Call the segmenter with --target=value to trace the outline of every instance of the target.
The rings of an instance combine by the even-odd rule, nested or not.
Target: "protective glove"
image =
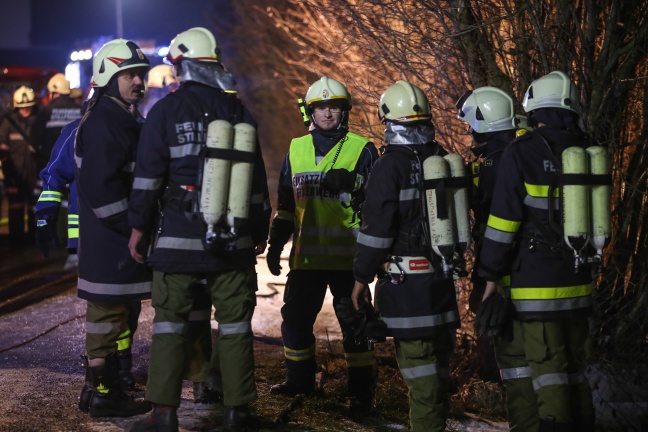
[[[56,248],[61,247],[61,243],[58,238],[57,231],[57,224],[59,209],[57,206],[53,206],[38,210],[34,213],[37,221],[36,238],[37,247],[45,258],[49,257],[50,247],[53,243]]]
[[[482,301],[478,308],[475,320],[475,330],[481,335],[499,336],[508,341],[512,340],[513,312],[513,308],[511,302],[501,294],[497,293]]]
[[[353,303],[350,297],[342,297],[340,301],[334,304],[334,310],[340,324],[345,326],[352,329],[356,322],[356,316],[357,312],[354,307]]]
[[[274,276],[280,276],[282,268],[280,264],[281,255],[283,247],[277,247],[271,245],[268,250],[266,257],[267,264],[270,271]]]
[[[325,189],[332,191],[352,192],[354,190],[356,181],[356,174],[345,169],[330,169],[325,175],[320,185]]]

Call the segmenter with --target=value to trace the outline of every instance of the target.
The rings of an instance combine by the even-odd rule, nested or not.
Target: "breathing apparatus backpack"
[[[534,225],[553,250],[567,250],[572,258],[575,272],[579,271],[583,264],[593,264],[597,272],[602,272],[603,250],[610,240],[611,232],[611,179],[608,154],[605,148],[600,146],[590,146],[586,148],[573,146],[563,150],[559,157],[560,172],[549,186],[547,192],[549,229],[540,221],[534,219]],[[550,144],[541,135],[537,134],[553,155],[554,153]],[[552,203],[554,198],[559,198],[559,215],[556,214],[557,210]],[[529,213],[533,219],[533,212]],[[557,220],[561,221],[558,226]]]
[[[241,122],[242,116],[242,106],[239,100],[232,95],[232,114],[230,120],[216,119],[207,111],[203,109],[197,97],[189,91],[179,90],[172,94],[182,97],[200,117],[204,133],[199,156],[197,180],[191,202],[191,218],[200,220],[205,231],[203,243],[206,250],[215,251],[226,249],[232,249],[248,219],[256,148],[256,130],[253,125]]]
[[[420,153],[405,146],[388,146],[386,150],[401,151],[417,161],[418,170],[418,184],[421,214],[420,229],[415,231],[423,234],[419,240],[425,249],[425,257],[448,279],[454,273],[461,277],[466,276],[464,254],[468,249],[472,240],[469,218],[469,191],[471,178],[467,173],[463,158],[459,154],[431,155],[423,157]]]

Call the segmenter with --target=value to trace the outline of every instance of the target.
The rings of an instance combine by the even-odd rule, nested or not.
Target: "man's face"
[[[340,122],[340,120],[342,115],[341,102],[324,102],[317,105],[314,109],[314,116],[315,122],[320,129],[326,131],[334,130]]]
[[[117,77],[119,90],[121,98],[128,103],[137,105],[141,101],[144,96],[145,86],[145,76],[148,71],[148,68],[131,68],[133,69],[128,69],[119,73]]]

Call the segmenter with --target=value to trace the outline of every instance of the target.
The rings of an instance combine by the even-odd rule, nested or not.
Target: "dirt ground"
[[[25,432],[47,431],[62,432],[110,432],[123,430],[137,418],[92,418],[77,409],[78,395],[85,379],[80,359],[84,345],[85,303],[77,298],[74,288],[61,294],[16,312],[0,315],[0,432]],[[390,343],[380,345],[378,359],[380,372],[375,414],[367,418],[358,419],[350,418],[345,405],[343,355],[340,340],[341,336],[329,297],[316,323],[318,361],[322,367],[319,376],[321,391],[316,397],[294,400],[269,394],[269,387],[284,379],[283,358],[280,330],[284,275],[275,278],[266,270],[265,259],[261,258],[258,265],[259,283],[258,304],[253,321],[259,399],[253,407],[259,415],[259,431],[407,431],[407,401],[400,376],[396,370]],[[179,413],[181,431],[219,431],[222,423],[223,405],[193,404],[191,384],[185,381]],[[140,390],[137,394],[143,396],[146,379],[153,310],[148,302],[144,302],[134,346],[134,371]],[[504,423],[489,422],[472,415],[458,412],[448,422],[448,431],[507,431]]]

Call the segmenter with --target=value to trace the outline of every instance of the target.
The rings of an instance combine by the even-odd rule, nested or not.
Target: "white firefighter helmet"
[[[378,107],[378,113],[381,122],[391,121],[398,123],[410,123],[431,120],[431,110],[428,99],[422,90],[418,87],[404,80],[399,80],[385,91],[381,96]]]
[[[458,101],[456,105],[458,112],[457,118],[469,124],[473,131],[480,133],[484,133],[515,129],[514,121],[515,115],[513,101],[511,97],[505,92],[495,87],[485,86],[465,93]]]
[[[147,86],[154,88],[163,88],[177,82],[177,81],[174,75],[172,66],[164,64],[162,64],[154,67],[149,71],[147,79]]]
[[[64,73],[58,73],[53,76],[49,79],[47,86],[49,93],[56,93],[64,95],[70,94],[71,90],[70,86],[70,82],[66,79]]]
[[[195,27],[180,33],[172,40],[167,54],[164,60],[173,65],[184,59],[188,59],[196,61],[213,62],[221,62],[221,51],[218,43],[211,31],[202,27]]]
[[[541,108],[560,108],[570,110],[580,115],[580,105],[577,90],[566,74],[561,71],[554,71],[532,82],[525,94],[522,104],[526,113]]]
[[[111,78],[121,71],[133,68],[150,68],[150,62],[136,43],[123,39],[115,39],[104,44],[94,56],[93,63],[92,87],[104,87],[110,82]]]
[[[36,103],[34,91],[30,88],[26,86],[21,86],[14,92],[13,99],[13,104],[14,108],[22,108],[34,106]]]
[[[345,86],[337,80],[324,76],[312,84],[306,92],[305,101],[309,115],[313,111],[314,105],[325,102],[334,101],[342,101],[347,104],[342,109],[351,110],[351,103],[350,96]]]

